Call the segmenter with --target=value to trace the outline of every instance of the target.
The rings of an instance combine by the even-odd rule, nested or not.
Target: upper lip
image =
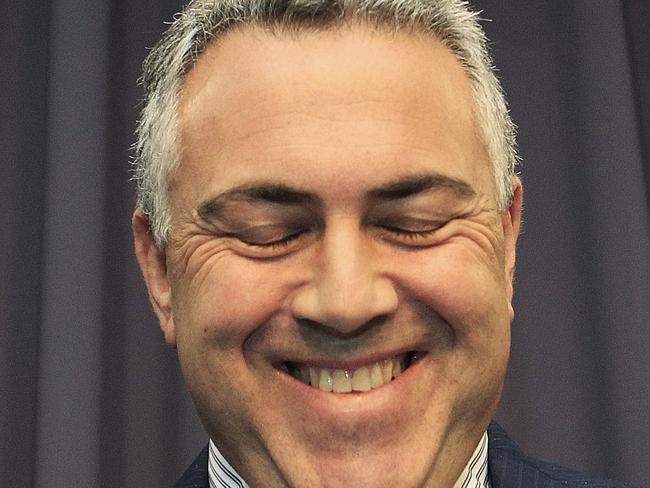
[[[325,357],[318,355],[306,357],[300,356],[289,358],[279,361],[273,362],[276,364],[288,364],[296,366],[309,366],[319,368],[337,369],[346,370],[353,370],[390,359],[401,358],[410,353],[423,351],[421,349],[411,348],[401,348],[396,350],[371,354],[366,354],[362,356],[341,358]]]

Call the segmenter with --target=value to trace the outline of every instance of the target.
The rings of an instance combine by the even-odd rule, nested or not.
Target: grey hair
[[[144,61],[142,82],[145,92],[144,104],[136,134],[134,170],[138,194],[137,204],[149,221],[155,243],[161,250],[167,245],[171,223],[168,187],[173,173],[180,163],[177,112],[184,79],[210,41],[237,25],[255,25],[286,30],[325,29],[343,25],[350,21],[363,21],[379,27],[395,29],[411,29],[434,36],[452,52],[464,68],[471,82],[478,124],[494,177],[498,210],[504,213],[512,203],[517,155],[514,126],[488,50],[486,36],[479,23],[478,13],[471,10],[465,0],[194,0],[185,7]]]

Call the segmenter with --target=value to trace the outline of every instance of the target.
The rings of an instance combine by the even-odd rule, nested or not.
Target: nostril
[[[317,325],[330,330],[332,334],[342,337],[356,336],[373,323],[384,320],[395,312],[399,302],[397,294],[391,282],[384,278],[372,276],[362,279],[358,276],[354,279],[331,272],[317,278],[296,289],[290,300],[290,307],[292,316],[306,324]]]
[[[332,340],[332,338],[341,339],[348,339],[370,333],[375,329],[381,328],[390,318],[388,315],[374,316],[365,322],[360,322],[353,325],[342,323],[333,319],[331,320],[322,322],[304,318],[298,318],[297,321],[304,331],[309,337],[321,339]]]

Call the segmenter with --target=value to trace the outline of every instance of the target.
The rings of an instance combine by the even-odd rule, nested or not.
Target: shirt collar
[[[488,476],[488,437],[486,431],[480,441],[466,466],[454,485],[453,488],[491,488],[491,484]],[[211,439],[209,443],[208,470],[209,484],[211,488],[249,488],[249,486],[230,465],[220,452]]]
[[[210,488],[249,488],[249,486],[230,465],[220,452],[211,439],[209,443],[208,468],[208,475]]]
[[[488,474],[488,437],[486,431],[482,437],[464,469],[452,488],[491,488],[491,485]]]

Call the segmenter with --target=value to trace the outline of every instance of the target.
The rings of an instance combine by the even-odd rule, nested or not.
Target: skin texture
[[[133,217],[136,252],[167,343],[177,349],[188,387],[207,431],[229,461],[252,487],[450,487],[459,475],[493,415],[499,398],[509,356],[512,284],[522,191],[517,181],[514,203],[506,213],[497,213],[492,176],[474,119],[469,81],[456,59],[438,41],[412,32],[386,33],[356,25],[323,32],[271,33],[251,26],[232,31],[206,49],[186,79],[179,115],[183,162],[171,181],[172,225],[170,244],[164,252],[157,251],[140,210]],[[325,367],[355,367],[409,351],[425,353],[424,357],[391,383],[365,393],[339,394],[321,392],[290,377],[281,366],[288,361]]]

